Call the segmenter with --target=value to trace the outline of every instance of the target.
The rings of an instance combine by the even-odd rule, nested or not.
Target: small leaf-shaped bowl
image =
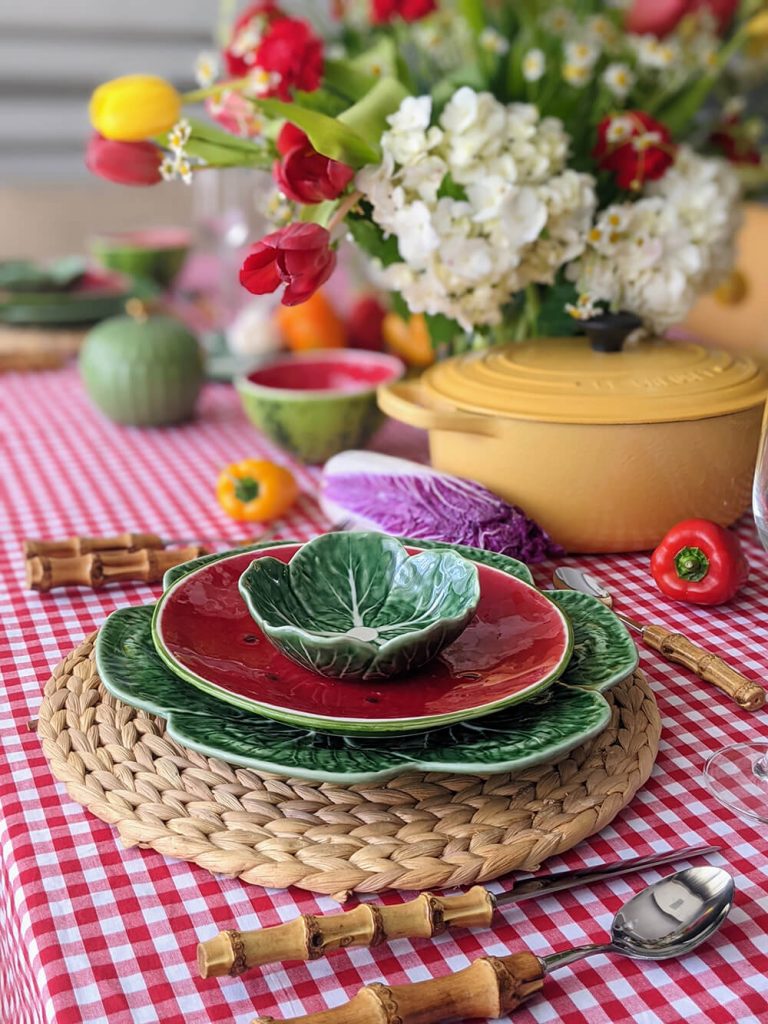
[[[460,635],[473,617],[481,594],[476,566],[452,550],[429,550],[410,556],[403,545],[391,536],[377,533],[338,532],[325,534],[303,545],[288,564],[269,557],[255,559],[239,579],[239,589],[251,615],[270,642],[293,661],[324,676],[342,679],[382,680],[423,666]]]

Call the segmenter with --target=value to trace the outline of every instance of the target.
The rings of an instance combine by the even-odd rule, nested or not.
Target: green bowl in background
[[[346,449],[364,447],[384,419],[376,402],[376,391],[380,384],[394,382],[403,376],[405,369],[399,358],[366,350],[328,349],[278,357],[262,364],[250,374],[236,379],[235,384],[246,414],[253,424],[279,446],[306,463],[319,463]]]
[[[169,287],[180,271],[188,255],[192,242],[191,233],[185,229],[173,227],[161,227],[98,235],[89,239],[89,250],[93,258],[103,267],[121,272],[135,279],[148,280],[163,288]]]

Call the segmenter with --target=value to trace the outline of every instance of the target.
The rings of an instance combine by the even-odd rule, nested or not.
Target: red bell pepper
[[[651,573],[659,589],[670,598],[700,605],[717,605],[729,601],[748,579],[749,566],[736,536],[713,522],[702,519],[689,519],[676,524],[666,535],[653,553],[651,559]]]

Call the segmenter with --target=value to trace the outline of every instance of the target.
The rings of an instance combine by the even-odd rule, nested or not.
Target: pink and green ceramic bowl
[[[385,354],[351,349],[330,349],[277,357],[247,375],[236,379],[235,384],[246,414],[253,424],[278,445],[306,463],[321,463],[344,449],[364,447],[383,420],[376,401],[376,392],[379,385],[396,381],[404,375],[405,367],[397,358]]]
[[[191,233],[187,229],[176,227],[156,227],[95,236],[89,240],[89,248],[94,259],[103,267],[121,272],[135,278],[152,281],[159,286],[165,288],[171,285],[184,264],[192,243]]]

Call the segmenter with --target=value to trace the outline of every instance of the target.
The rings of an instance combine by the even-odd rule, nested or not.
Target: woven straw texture
[[[54,775],[67,786],[70,796],[98,817],[116,827],[124,844],[151,848],[169,857],[192,861],[210,871],[268,887],[295,886],[343,899],[352,892],[436,889],[492,880],[513,870],[534,871],[547,857],[562,853],[609,823],[649,778],[658,749],[660,721],[655,700],[642,672],[611,690],[612,722],[599,737],[566,755],[559,763],[531,768],[516,775],[476,776],[410,772],[383,782],[345,786],[268,775],[200,755],[165,737],[165,721],[119,702],[102,688],[93,659],[94,633],[56,668],[46,688],[37,728]]]

